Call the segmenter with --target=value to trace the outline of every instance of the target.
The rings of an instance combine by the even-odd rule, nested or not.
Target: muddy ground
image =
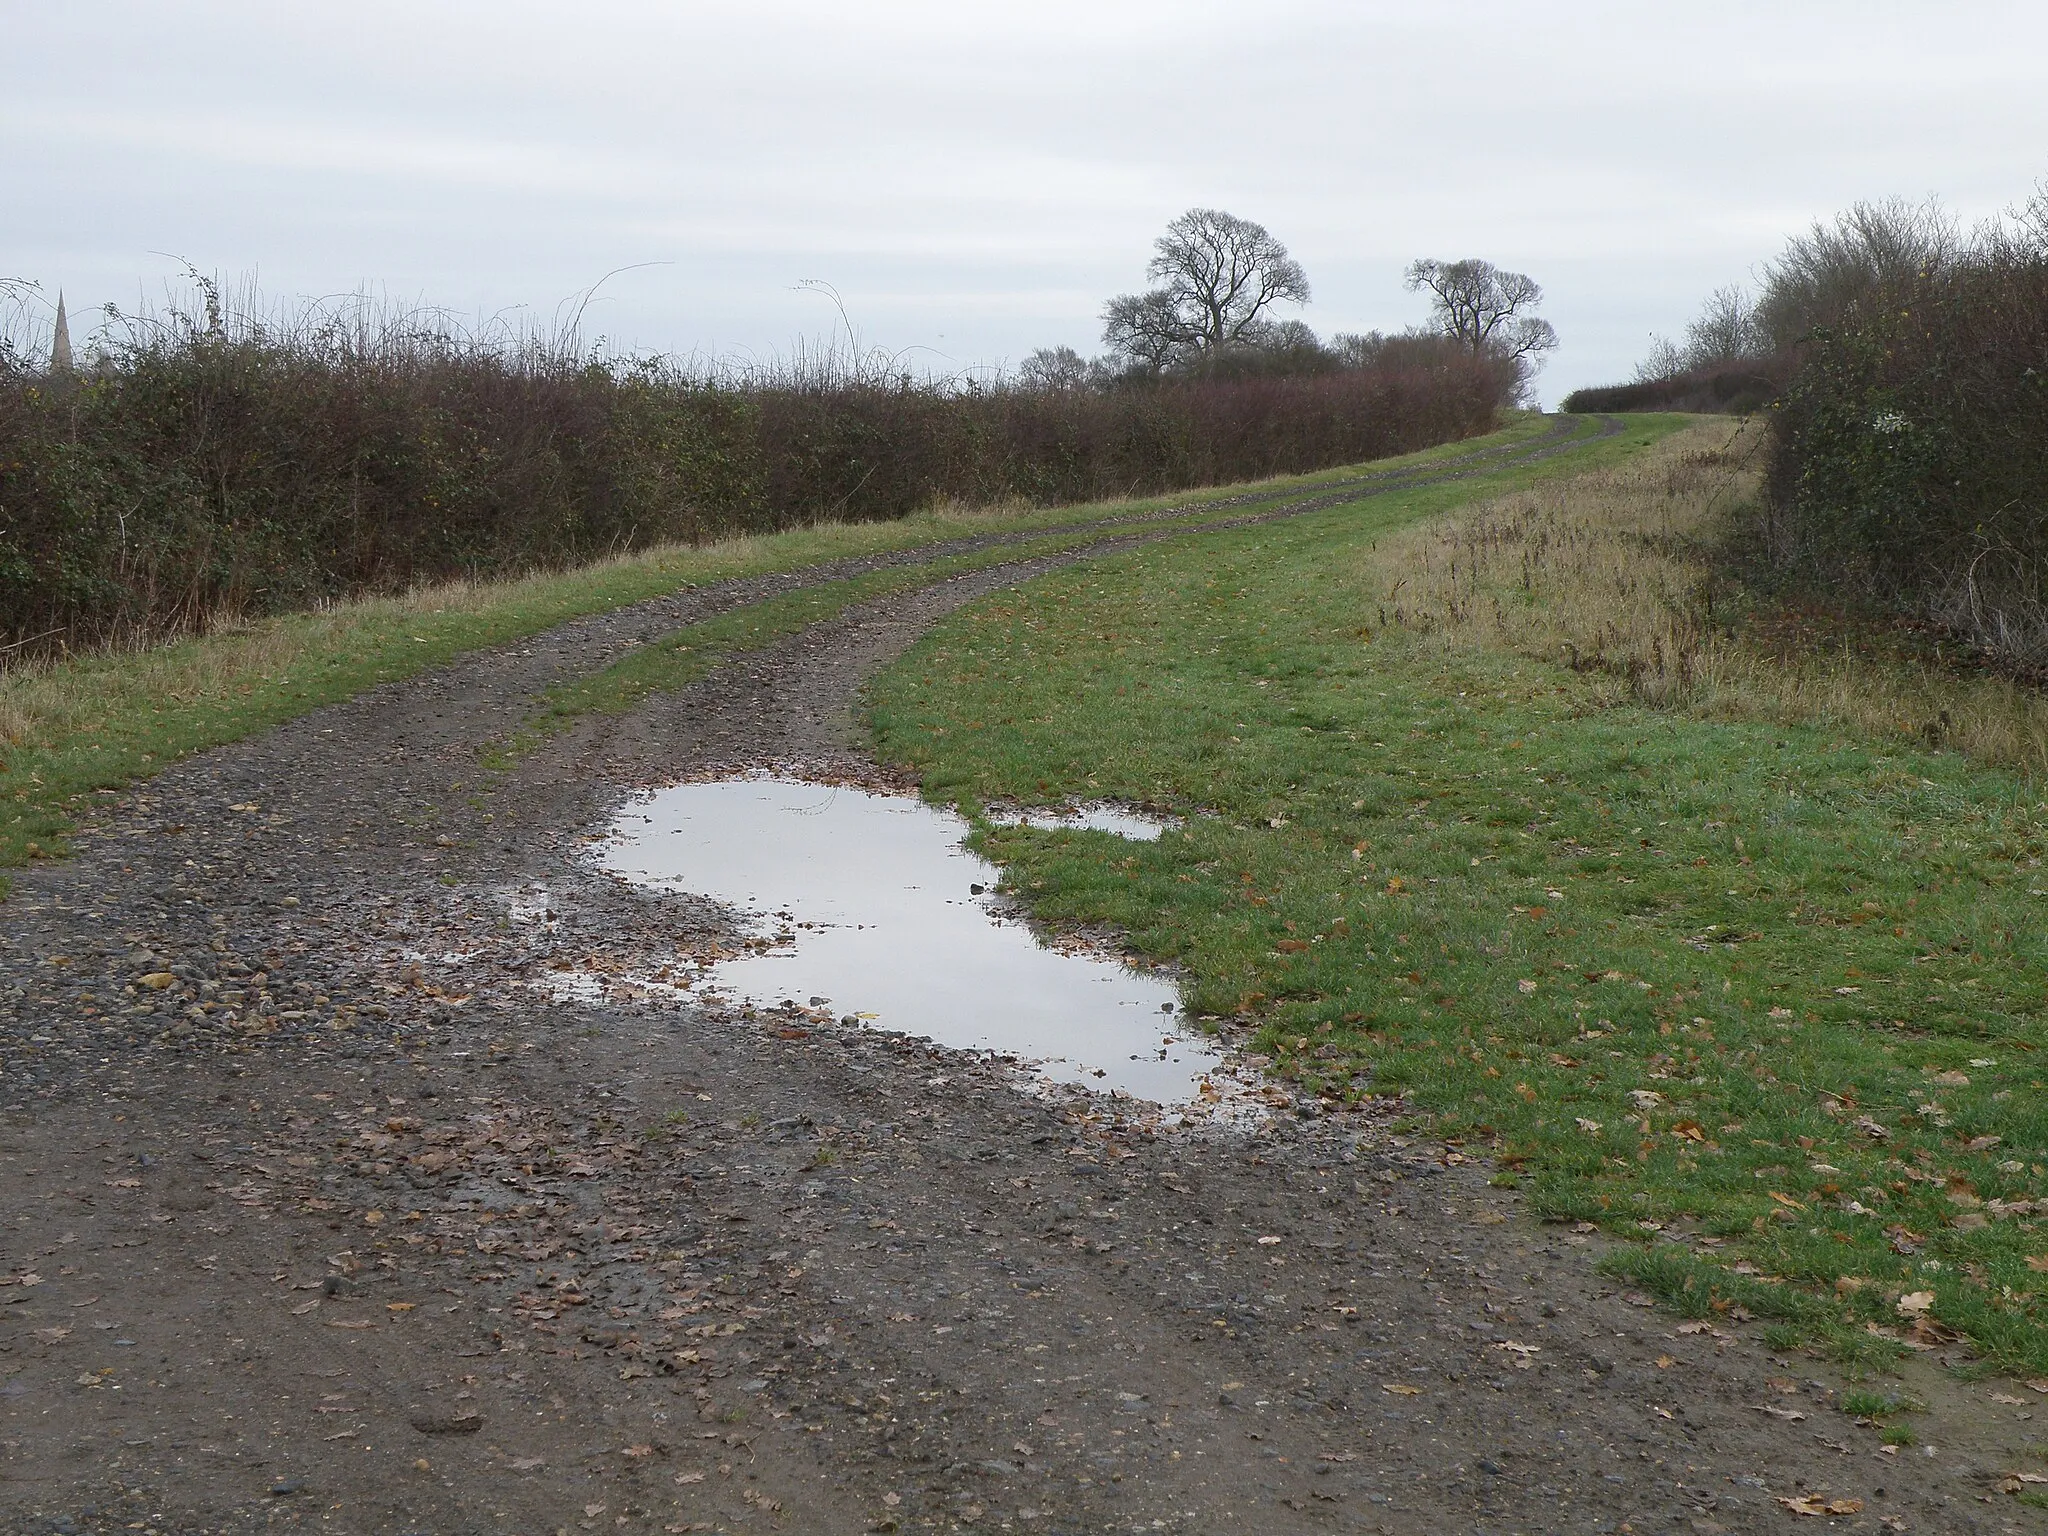
[[[723,912],[595,874],[584,847],[632,789],[721,767],[776,765],[871,781],[849,713],[861,681],[944,613],[1080,554],[1013,563],[875,603],[735,663],[624,720],[593,723],[489,781],[475,749],[510,732],[540,688],[686,621],[862,563],[677,595],[459,663],[179,766],[139,791],[107,798],[71,861],[33,866],[0,912],[0,1529],[25,1531],[664,1532],[1506,1532],[2029,1529],[2039,1517],[1998,1487],[2031,1437],[2032,1393],[1921,1371],[1927,1444],[1889,1453],[1831,1404],[1843,1383],[1812,1360],[1771,1355],[1752,1322],[1689,1327],[1598,1274],[1598,1238],[1533,1222],[1457,1150],[1392,1135],[1387,1117],[1281,1104],[1259,1125],[1169,1129],[1132,1101],[1021,1093],[1008,1066],[794,1013],[740,1019],[683,1009],[600,979],[585,1002],[556,1001],[560,972],[643,973],[731,933]],[[1329,502],[1327,491],[1250,508],[1266,518]],[[1155,528],[1105,525],[1098,550],[1157,535]]]

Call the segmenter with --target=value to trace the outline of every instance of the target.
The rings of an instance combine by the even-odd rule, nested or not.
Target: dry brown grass
[[[1360,557],[1359,579],[1382,596],[1384,620],[1447,648],[1498,648],[1575,670],[1598,699],[1684,708],[1718,717],[1820,725],[1954,748],[1980,760],[2035,775],[2048,773],[2048,702],[2039,690],[1995,675],[1950,667],[1900,646],[1866,645],[1854,625],[1821,632],[1827,638],[1788,647],[1776,627],[1756,623],[1716,569],[1711,553],[1729,518],[1757,495],[1761,428],[1716,420],[1676,434],[1616,468],[1549,482],[1397,534]]]

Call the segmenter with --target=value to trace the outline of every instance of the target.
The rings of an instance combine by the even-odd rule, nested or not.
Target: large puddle
[[[998,869],[961,846],[967,823],[915,799],[783,779],[751,778],[668,787],[623,810],[600,857],[605,868],[629,880],[665,890],[705,895],[750,915],[770,946],[705,966],[691,989],[738,1005],[819,1007],[953,1047],[1013,1054],[1042,1075],[1172,1104],[1194,1100],[1222,1057],[1208,1037],[1182,1030],[1174,987],[1112,960],[1048,950],[1020,923],[994,910]],[[1157,824],[1118,813],[1136,835],[1158,836]],[[1053,824],[1080,826],[1078,815]]]

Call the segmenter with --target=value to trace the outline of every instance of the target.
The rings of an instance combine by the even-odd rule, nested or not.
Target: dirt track
[[[1967,1454],[1881,1456],[1800,1363],[1772,1359],[1751,1324],[1693,1333],[1596,1274],[1594,1239],[1532,1223],[1455,1152],[1394,1139],[1370,1117],[1280,1114],[1258,1132],[1160,1132],[1108,1102],[1048,1102],[1014,1093],[1000,1067],[896,1038],[772,1018],[742,1025],[619,994],[598,1005],[551,1003],[534,981],[560,963],[650,968],[724,921],[704,904],[630,891],[588,870],[578,843],[632,787],[719,766],[778,763],[867,778],[848,715],[859,682],[956,606],[1081,554],[981,571],[853,611],[621,720],[569,736],[487,788],[474,749],[515,724],[537,690],[638,640],[821,573],[706,589],[592,620],[325,711],[112,798],[72,862],[33,868],[0,913],[0,1528],[40,1531],[858,1531],[1480,1532],[2016,1529],[2024,1516]],[[1252,511],[1281,517],[1341,495],[1326,490]],[[1780,1498],[1862,1506],[1800,1520]],[[1160,533],[1105,525],[1099,550]]]

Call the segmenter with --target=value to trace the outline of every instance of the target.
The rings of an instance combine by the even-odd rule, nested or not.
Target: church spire
[[[56,314],[51,354],[50,369],[53,374],[70,374],[73,370],[73,353],[64,298],[60,289]]]

